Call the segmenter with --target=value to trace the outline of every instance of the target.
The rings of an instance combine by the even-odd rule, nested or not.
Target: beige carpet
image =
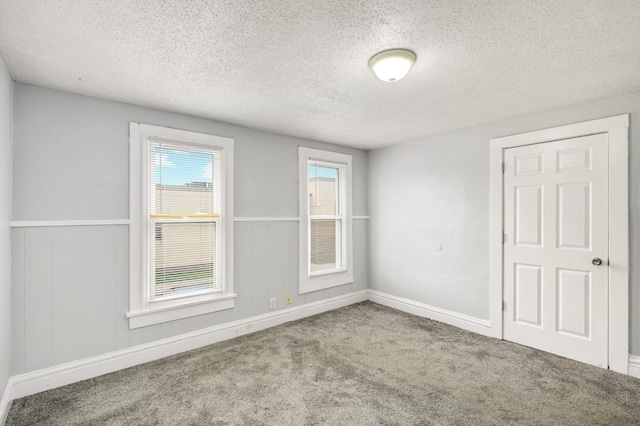
[[[6,425],[430,425],[494,425],[511,424],[534,425],[640,425],[640,380],[506,342],[480,336],[443,324],[402,313],[373,303],[365,302],[204,348],[14,401]]]

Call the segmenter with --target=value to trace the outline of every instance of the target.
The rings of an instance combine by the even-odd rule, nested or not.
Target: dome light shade
[[[369,61],[369,66],[378,78],[383,81],[393,83],[405,77],[416,60],[416,56],[412,51],[404,49],[392,49],[377,53]]]

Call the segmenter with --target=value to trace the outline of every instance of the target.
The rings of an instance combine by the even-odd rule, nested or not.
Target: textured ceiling
[[[129,103],[194,115],[280,133],[370,149],[512,117],[640,90],[640,7],[637,0],[567,0],[561,1],[519,0],[334,0],[312,1],[288,0],[186,0],[178,1],[84,0],[1,0],[0,5],[0,51],[15,80]],[[417,54],[418,60],[406,79],[393,84],[379,82],[368,68],[368,59],[378,51],[397,47],[409,48]]]

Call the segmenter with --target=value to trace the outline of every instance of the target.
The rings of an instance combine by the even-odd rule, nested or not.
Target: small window
[[[131,309],[128,314],[131,328],[139,327],[233,307],[232,260],[229,250],[232,239],[232,204],[227,200],[232,191],[232,170],[233,140],[226,138],[173,129],[131,123],[131,248],[130,299]]]
[[[353,282],[351,245],[351,156],[344,154],[299,147],[300,195],[300,294]]]

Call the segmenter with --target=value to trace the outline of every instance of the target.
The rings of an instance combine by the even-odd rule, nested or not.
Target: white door
[[[608,139],[607,133],[507,149],[505,150],[504,207],[504,339],[605,368],[608,364]]]

